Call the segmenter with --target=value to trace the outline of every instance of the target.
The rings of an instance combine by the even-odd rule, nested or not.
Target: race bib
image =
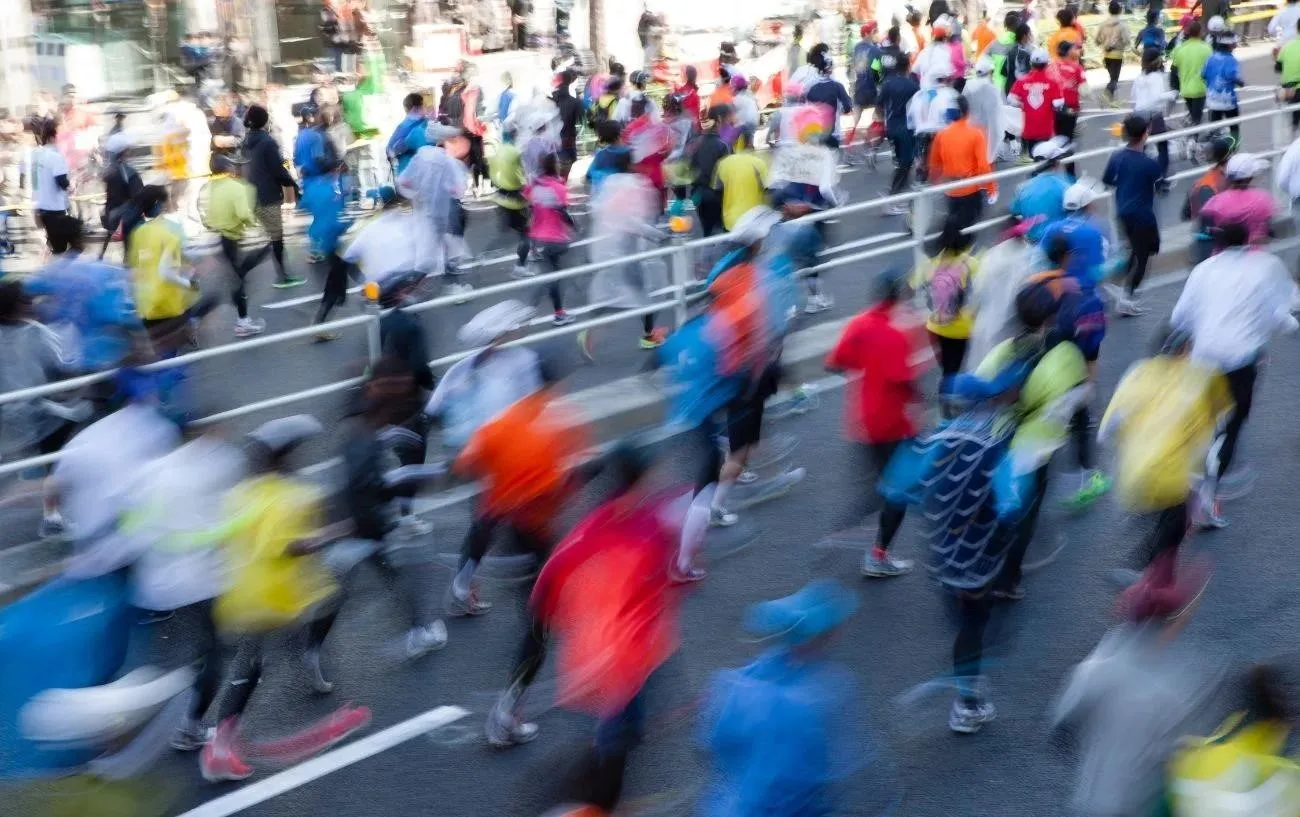
[[[834,155],[828,148],[817,145],[788,145],[776,150],[769,172],[769,187],[787,183],[795,183],[811,185],[815,187],[833,187],[836,181],[835,176],[836,163]]]

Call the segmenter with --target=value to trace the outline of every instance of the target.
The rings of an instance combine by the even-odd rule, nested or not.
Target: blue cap
[[[757,604],[750,608],[746,617],[746,627],[752,633],[761,637],[779,639],[790,647],[805,644],[838,628],[856,611],[858,604],[857,596],[835,581],[822,579],[811,582],[794,594],[778,599]]]

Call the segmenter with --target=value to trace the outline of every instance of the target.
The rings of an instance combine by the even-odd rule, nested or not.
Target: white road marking
[[[230,793],[214,799],[186,812],[178,817],[229,817],[278,796],[351,765],[462,719],[470,713],[466,709],[454,706],[442,706],[416,716],[379,732],[344,745],[271,776],[242,787]]]

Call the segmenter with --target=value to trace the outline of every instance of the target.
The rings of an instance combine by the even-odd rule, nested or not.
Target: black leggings
[[[550,272],[556,272],[562,269],[562,260],[568,249],[567,245],[539,241],[538,246],[540,253]],[[558,314],[564,312],[560,283],[557,279],[546,284],[545,289],[539,289],[532,300],[535,305],[540,300],[543,294],[549,294],[554,312]]]
[[[1204,117],[1206,99],[1203,95],[1202,97],[1184,98],[1187,110],[1188,121],[1193,125],[1198,125],[1202,124]]]
[[[932,332],[930,336],[938,354],[941,372],[945,376],[954,375],[960,373],[964,361],[969,339],[945,337]]]
[[[1143,542],[1137,554],[1137,565],[1139,569],[1145,568],[1162,555],[1175,555],[1186,535],[1189,523],[1189,511],[1187,503],[1183,502],[1159,512],[1156,516],[1155,523],[1150,533]]]
[[[326,260],[328,266],[325,284],[320,305],[316,316],[315,323],[324,323],[333,309],[345,303],[347,295],[348,273],[348,264],[336,253],[331,253]]]
[[[723,220],[721,196],[714,190],[710,188],[700,188],[699,193],[699,201],[697,205],[697,212],[703,236],[708,237],[723,230]]]
[[[501,222],[505,228],[517,234],[518,238],[516,245],[517,264],[522,267],[526,265],[530,248],[530,242],[527,236],[528,220],[526,211],[522,209],[517,209],[500,206]]]
[[[1081,470],[1090,471],[1094,468],[1095,459],[1093,447],[1093,431],[1088,404],[1083,404],[1073,415],[1070,428],[1076,447],[1078,465]]]
[[[883,551],[887,550],[901,527],[906,514],[906,505],[893,503],[886,501],[879,515],[877,536],[875,546]],[[865,444],[866,449],[877,480],[883,475],[894,453],[900,444],[911,444],[909,440]]]
[[[1035,483],[1034,494],[1020,519],[1008,532],[1013,538],[1002,570],[996,581],[998,589],[1009,591],[1018,586],[1023,578],[1022,565],[1029,546],[1035,534],[1037,523],[1048,486],[1048,465],[1043,465],[1035,474]]]
[[[1232,462],[1242,428],[1250,412],[1253,401],[1253,394],[1258,373],[1257,364],[1253,362],[1226,373],[1230,393],[1234,401],[1232,414],[1225,427],[1218,460],[1218,477],[1222,478],[1227,472]]]
[[[958,631],[954,640],[952,653],[953,671],[959,694],[964,704],[971,706],[978,704],[979,698],[975,688],[975,681],[980,674],[986,632],[992,610],[993,600],[986,588],[976,591],[954,591],[954,601],[958,623]]]
[[[1108,81],[1106,85],[1107,92],[1112,98],[1116,94],[1118,87],[1120,74],[1123,62],[1123,58],[1104,58],[1103,62],[1108,74]]]
[[[515,665],[511,672],[508,691],[517,700],[531,684],[545,661],[548,638],[548,632],[543,622],[535,616],[530,618],[528,628],[518,650]]]
[[[231,268],[233,275],[231,297],[239,318],[244,320],[248,315],[247,298],[245,284],[247,274],[264,260],[272,250],[269,244],[256,252],[250,253],[241,258],[238,242],[234,239],[222,236],[220,240],[221,251]]]
[[[491,545],[493,535],[498,528],[503,526],[507,528],[517,549],[524,552],[534,552],[542,562],[549,554],[553,545],[541,535],[524,529],[500,517],[485,515],[476,515],[464,540],[458,570],[462,570],[471,562],[476,565],[481,562]]]
[[[1211,110],[1209,113],[1211,123],[1231,118],[1235,118],[1240,115],[1239,108],[1234,108],[1230,110]],[[1240,141],[1240,128],[1239,124],[1233,124],[1228,127],[1235,141]]]
[[[698,494],[709,485],[718,481],[723,463],[723,456],[719,440],[721,429],[715,420],[710,417],[691,430],[692,443],[698,454],[699,463],[693,493]]]
[[[191,620],[195,628],[195,642],[198,646],[199,671],[193,684],[195,694],[189,714],[191,721],[199,722],[215,700],[220,687],[222,664],[222,650],[213,615],[214,600],[203,600],[177,612],[178,616]]]

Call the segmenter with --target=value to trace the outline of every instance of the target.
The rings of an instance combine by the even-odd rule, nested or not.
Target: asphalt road
[[[1105,574],[1124,565],[1146,528],[1106,498],[1085,515],[1070,516],[1055,506],[1062,484],[1057,481],[1028,561],[1041,559],[1064,542],[1060,556],[1028,577],[1026,600],[1000,610],[1002,639],[986,672],[1001,717],[976,737],[956,737],[946,730],[947,690],[904,704],[902,696],[947,671],[953,632],[939,593],[923,574],[868,582],[858,577],[859,550],[823,546],[824,538],[854,518],[853,505],[870,494],[872,482],[857,470],[856,452],[842,439],[841,389],[823,392],[821,406],[805,416],[772,422],[768,434],[794,434],[801,443],[788,462],[809,467],[808,478],[790,494],[742,513],[742,530],[758,537],[744,550],[710,563],[711,574],[686,600],[682,647],[656,678],[650,694],[650,735],[633,757],[626,793],[633,814],[687,815],[708,766],[693,743],[693,709],[712,671],[746,662],[760,647],[745,640],[740,624],[748,604],[794,591],[813,576],[832,576],[856,590],[862,604],[833,651],[856,675],[863,715],[840,726],[876,749],[849,782],[844,814],[928,817],[1065,814],[1073,761],[1049,743],[1044,714],[1070,667],[1087,653],[1110,622],[1115,593]],[[373,708],[372,733],[441,705],[463,706],[473,714],[452,729],[414,739],[238,813],[252,817],[283,817],[314,813],[366,816],[396,814],[537,815],[554,797],[593,729],[588,719],[550,708],[551,666],[544,670],[532,701],[543,731],[535,743],[505,752],[489,750],[480,734],[484,713],[505,678],[524,625],[521,587],[490,584],[485,593],[498,606],[483,619],[451,621],[448,648],[407,666],[393,656],[401,618],[376,577],[364,573],[326,649],[326,664],[338,688],[327,700],[311,696],[292,647],[269,668],[248,715],[253,737],[282,734],[348,700]],[[1260,477],[1252,494],[1226,506],[1232,525],[1224,531],[1196,535],[1188,547],[1214,560],[1214,576],[1181,646],[1210,673],[1291,652],[1300,616],[1289,566],[1300,509],[1290,500],[1300,442],[1291,411],[1300,389],[1300,351],[1294,338],[1275,342],[1244,437],[1243,455]],[[1113,324],[1101,357],[1100,394],[1107,394],[1171,308],[1180,289],[1171,285],[1150,293],[1151,316]],[[157,775],[178,793],[177,814],[234,788],[202,784],[192,756],[169,756]],[[466,504],[439,511],[430,551],[455,552],[468,521]],[[156,628],[163,654],[183,655],[187,633],[174,622]],[[911,523],[906,523],[895,550],[903,556],[924,559],[925,546]],[[442,598],[451,572],[420,566],[430,598]],[[668,483],[684,478],[682,459],[669,449],[659,477]],[[710,534],[713,553],[735,543],[731,531]],[[1207,722],[1223,714],[1223,703],[1203,713]],[[582,507],[600,493],[599,483],[583,496]]]
[[[750,547],[710,563],[711,575],[686,601],[682,648],[657,677],[650,695],[650,736],[632,760],[626,798],[639,814],[688,814],[708,767],[693,743],[693,708],[713,670],[745,663],[760,647],[746,641],[739,625],[747,605],[793,591],[814,576],[832,576],[859,590],[861,606],[834,652],[858,676],[862,716],[841,726],[877,749],[849,783],[843,813],[867,815],[1037,815],[1065,813],[1073,762],[1048,742],[1044,714],[1068,669],[1088,652],[1109,623],[1115,596],[1106,572],[1122,565],[1146,529],[1106,499],[1084,516],[1069,516],[1054,507],[1046,511],[1030,561],[1065,545],[1059,557],[1029,577],[1027,599],[1004,609],[1001,646],[987,671],[1000,719],[974,738],[956,738],[946,728],[947,691],[907,704],[900,697],[947,671],[953,633],[939,594],[922,573],[891,581],[865,583],[857,574],[858,550],[823,546],[826,536],[856,518],[851,507],[870,498],[873,481],[858,471],[855,453],[842,437],[841,389],[824,392],[821,406],[807,416],[772,422],[768,433],[790,433],[801,441],[789,463],[809,467],[808,478],[789,495],[743,513],[742,531],[757,535]],[[364,571],[327,647],[326,665],[338,688],[327,700],[311,696],[292,648],[270,666],[248,715],[253,737],[283,734],[349,699],[374,709],[370,734],[441,705],[458,705],[473,712],[461,725],[410,741],[237,813],[258,817],[323,813],[360,816],[397,814],[536,815],[558,795],[569,768],[590,738],[592,724],[585,718],[550,708],[551,667],[545,669],[533,699],[543,731],[536,743],[507,752],[492,752],[481,738],[482,720],[496,690],[503,684],[524,625],[521,587],[489,584],[487,592],[498,607],[483,619],[450,621],[451,642],[445,650],[408,666],[395,657],[401,617],[376,577]],[[1275,342],[1240,449],[1260,477],[1253,494],[1226,507],[1233,524],[1225,531],[1195,536],[1190,547],[1212,557],[1216,571],[1202,604],[1188,627],[1183,647],[1209,664],[1238,669],[1250,661],[1289,653],[1300,617],[1287,570],[1300,509],[1286,499],[1296,479],[1298,437],[1290,413],[1300,387],[1297,340]],[[207,411],[329,381],[364,348],[358,336],[323,347],[297,342],[205,363],[196,372]],[[1102,357],[1099,393],[1107,396],[1124,370],[1140,355],[1180,291],[1173,285],[1150,291],[1146,318],[1112,323]],[[440,600],[451,577],[433,554],[455,552],[468,524],[468,505],[461,503],[436,512],[433,544],[424,546],[421,573],[427,598]],[[158,771],[159,784],[177,793],[176,815],[236,788],[203,784],[191,756],[170,756]],[[639,364],[631,326],[598,365],[574,372],[574,388],[629,373]],[[874,263],[839,269],[826,280],[839,302],[831,317],[857,307]],[[184,656],[189,633],[173,621],[155,628],[154,656],[166,662]],[[858,239],[897,222],[874,218],[836,224],[831,243]],[[428,318],[440,354],[452,347],[447,339],[473,306]],[[855,200],[880,189],[884,167],[873,176],[862,170],[846,177]],[[903,556],[924,558],[924,545],[909,522],[895,547]],[[665,483],[684,479],[683,459],[669,445],[662,465]],[[713,533],[709,550],[726,551],[740,533]],[[571,523],[601,492],[597,483],[567,515]],[[1176,221],[1177,192],[1164,202],[1166,224]],[[274,330],[294,325],[283,312],[267,316]],[[1247,129],[1247,147],[1268,137],[1263,127]],[[508,265],[484,270],[485,280],[500,280]],[[1086,145],[1104,143],[1100,128],[1089,128]],[[303,451],[304,465],[332,452]],[[11,534],[21,523],[5,515]],[[254,290],[254,303],[273,294]]]

